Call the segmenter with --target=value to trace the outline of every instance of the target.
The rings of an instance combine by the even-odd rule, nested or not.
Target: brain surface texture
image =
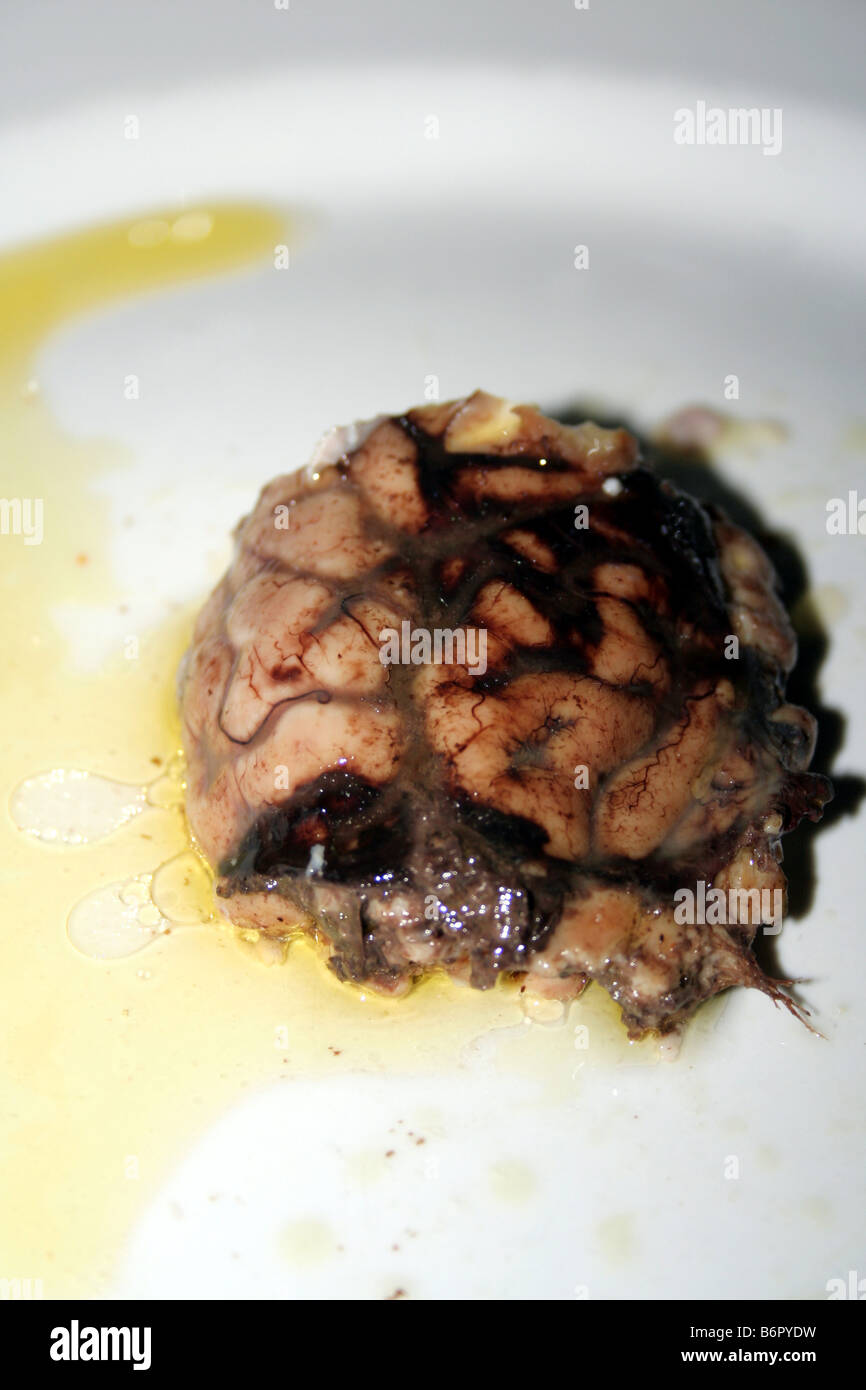
[[[484,989],[502,974],[521,976],[531,989],[568,998],[594,978],[614,996],[632,1035],[674,1028],[705,997],[741,983],[785,998],[756,964],[751,945],[762,923],[776,930],[785,899],[779,837],[806,815],[817,818],[830,787],[808,771],[815,733],[812,717],[783,698],[796,647],[768,561],[752,537],[655,477],[626,431],[562,424],[478,391],[464,400],[427,406],[328,435],[307,468],[272,481],[237,530],[235,560],[200,615],[180,677],[190,827],[215,870],[221,906],[236,923],[279,938],[306,930],[319,941],[338,977],[396,992],[437,966]]]

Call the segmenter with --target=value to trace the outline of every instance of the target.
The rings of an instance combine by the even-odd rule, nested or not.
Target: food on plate
[[[305,468],[270,482],[236,532],[235,560],[199,616],[180,676],[189,821],[197,843],[216,871],[220,906],[235,923],[279,939],[304,930],[320,940],[339,978],[397,992],[437,966],[481,989],[505,975],[520,975],[529,988],[567,999],[595,979],[616,999],[631,1036],[674,1029],[703,1000],[734,984],[751,986],[793,1006],[750,949],[758,929],[778,930],[785,893],[779,838],[806,816],[817,819],[831,789],[808,769],[816,737],[813,717],[784,701],[784,683],[796,657],[795,641],[766,555],[748,534],[655,476],[626,430],[567,425],[482,392],[330,433]]]

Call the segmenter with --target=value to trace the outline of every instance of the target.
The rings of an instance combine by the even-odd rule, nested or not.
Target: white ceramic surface
[[[813,586],[835,616],[820,685],[823,702],[849,719],[836,768],[853,775],[866,766],[861,696],[866,682],[865,538],[827,535],[825,501],[866,483],[866,468],[849,431],[862,410],[864,269],[862,260],[864,115],[853,98],[807,82],[800,39],[775,73],[690,78],[688,52],[665,66],[661,38],[643,70],[633,52],[618,71],[612,42],[603,71],[551,40],[544,52],[404,54],[397,68],[379,58],[373,29],[353,64],[269,63],[264,28],[258,72],[233,72],[228,52],[204,81],[191,43],[157,81],[158,64],[111,83],[101,68],[87,91],[71,78],[68,101],[58,100],[55,64],[46,101],[0,123],[0,243],[164,204],[243,197],[305,210],[309,232],[282,277],[269,266],[132,301],[72,324],[46,345],[37,371],[49,403],[70,432],[122,441],[129,465],[106,480],[117,519],[135,497],[141,524],[114,547],[117,571],[141,597],[123,627],[159,621],[169,601],[203,595],[226,561],[229,529],[270,475],[301,462],[326,426],[408,406],[435,374],[443,400],[476,387],[554,407],[588,399],[645,425],[693,400],[724,408],[724,376],[740,376],[739,415],[784,420],[789,441],[754,457],[732,449],[719,468],[807,556]],[[862,823],[846,815],[815,837],[816,887],[809,915],[787,923],[778,948],[785,973],[809,978],[804,993],[826,1040],[817,1039],[758,994],[737,993],[702,1044],[666,1066],[590,1068],[570,1102],[551,1098],[542,1077],[502,1075],[482,1046],[452,1074],[289,1083],[228,1112],[175,1170],[132,1236],[117,1284],[121,1296],[382,1297],[400,1287],[419,1297],[825,1297],[827,1280],[864,1267],[862,1167],[866,952],[861,891]],[[677,147],[672,113],[703,98],[726,105],[776,105],[784,87],[784,149]],[[362,1164],[398,1120],[428,1135],[423,1150],[405,1144],[386,1173]],[[292,1265],[274,1249],[273,1231],[295,1221],[311,1256]],[[97,613],[79,648],[94,664],[113,632],[109,615]],[[145,384],[133,411],[116,383],[129,370]],[[844,66],[846,6],[827,18]],[[276,1181],[262,1183],[256,1154],[280,1154]],[[122,120],[131,111],[141,116],[142,140],[123,141]],[[590,269],[573,268],[576,244],[590,247]],[[727,1156],[740,1157],[740,1179],[725,1180]],[[439,139],[424,138],[428,116],[439,119]],[[518,33],[522,7],[504,7]],[[594,22],[565,6],[570,24]]]

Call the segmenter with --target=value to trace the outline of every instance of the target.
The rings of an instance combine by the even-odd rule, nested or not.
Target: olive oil
[[[108,443],[71,438],[56,424],[39,391],[37,354],[46,336],[73,316],[98,312],[121,298],[257,263],[288,237],[282,218],[264,207],[218,206],[192,212],[179,210],[72,234],[0,256],[0,493],[5,504],[0,550],[0,611],[4,656],[0,711],[6,742],[0,781],[0,981],[0,1288],[37,1288],[47,1297],[108,1296],[125,1236],[169,1170],[207,1125],[244,1093],[288,1076],[387,1066],[404,1072],[457,1065],[478,1038],[507,1037],[509,1057],[529,1033],[536,1034],[531,1063],[543,1070],[555,1053],[575,1059],[569,1030],[532,1027],[515,985],[480,994],[435,977],[395,1002],[339,984],[307,941],[291,944],[286,963],[268,964],[260,943],[240,940],[207,906],[208,886],[191,848],[172,770],[180,748],[173,683],[194,614],[180,611],[141,637],[137,661],[118,653],[98,671],[82,670],[54,621],[57,603],[96,607],[122,603],[109,560],[107,510],[93,484],[103,472],[123,467],[124,452]],[[155,906],[148,948],[117,959],[72,943],[66,929],[77,904],[118,884]],[[21,785],[60,771],[107,780],[97,825],[84,832],[74,817],[20,803]],[[621,1027],[607,1023],[598,1031],[625,1047]]]

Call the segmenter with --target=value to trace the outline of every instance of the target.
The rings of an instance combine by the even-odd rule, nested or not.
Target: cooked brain
[[[750,536],[657,478],[641,461],[636,441],[623,430],[566,425],[477,391],[464,400],[420,408],[328,436],[306,469],[271,481],[237,531],[235,561],[201,613],[180,677],[190,823],[197,842],[216,870],[221,905],[236,924],[282,938],[304,929],[322,942],[338,977],[395,992],[436,966],[486,989],[502,974],[521,976],[534,989],[568,998],[597,979],[619,1004],[630,1034],[671,1030],[705,998],[738,983],[789,1001],[757,965],[750,946],[776,892],[785,892],[779,838],[806,814],[816,820],[830,792],[825,780],[807,772],[816,733],[811,715],[783,700],[796,645],[767,558]],[[684,922],[678,892],[717,888],[752,909]]]

